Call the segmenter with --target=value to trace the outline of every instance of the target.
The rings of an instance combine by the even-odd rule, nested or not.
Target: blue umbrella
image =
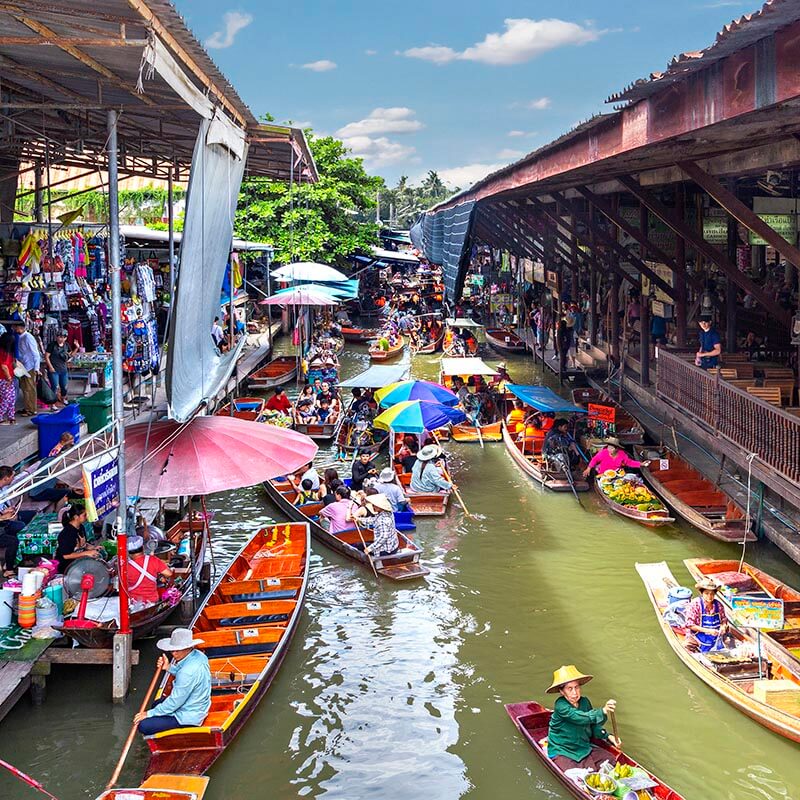
[[[373,422],[374,427],[402,433],[411,433],[420,434],[426,431],[435,430],[448,424],[457,424],[465,421],[467,417],[460,409],[453,408],[437,403],[419,400],[411,400],[398,403],[380,414]]]

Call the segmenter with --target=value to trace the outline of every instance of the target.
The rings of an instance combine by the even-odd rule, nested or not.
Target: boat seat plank
[[[258,601],[223,603],[212,605],[207,605],[203,611],[203,616],[209,620],[218,620],[234,616],[256,616],[264,614],[291,614],[297,603],[291,600],[277,600],[275,601]]]
[[[279,625],[288,621],[290,614],[284,613],[275,613],[269,614],[265,613],[253,616],[243,615],[223,618],[218,621],[219,626],[228,628],[237,627],[246,627],[270,625]]]
[[[265,642],[252,644],[240,645],[220,646],[201,648],[209,658],[214,658],[231,657],[239,655],[245,655],[264,654],[273,652],[277,646],[277,642]],[[281,628],[280,633],[284,632]]]
[[[289,589],[283,590],[260,592],[253,592],[228,595],[233,602],[242,603],[257,601],[287,600],[295,598],[298,590]]]

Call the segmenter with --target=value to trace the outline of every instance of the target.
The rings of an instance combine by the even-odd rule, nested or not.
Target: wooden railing
[[[760,461],[791,481],[800,482],[800,419],[747,393],[712,374],[660,348],[657,363],[656,394],[709,426],[713,431],[749,453],[755,453]]]

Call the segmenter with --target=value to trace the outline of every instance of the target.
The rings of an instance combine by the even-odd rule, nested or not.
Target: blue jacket
[[[175,676],[171,694],[147,712],[147,717],[174,715],[181,726],[200,726],[207,715],[211,704],[211,675],[208,659],[201,651],[194,650],[182,660],[170,666],[169,672]]]

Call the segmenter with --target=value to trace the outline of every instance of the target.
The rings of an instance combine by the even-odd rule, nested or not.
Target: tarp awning
[[[497,371],[490,367],[481,358],[441,358],[441,374],[447,376],[467,376],[474,375],[493,376],[498,374]]]
[[[446,324],[451,327],[462,328],[481,328],[485,326],[469,318],[446,318]]]
[[[586,409],[575,405],[558,395],[549,388],[544,386],[530,385],[519,385],[506,383],[505,388],[526,404],[540,411],[554,413],[586,413]]]
[[[403,380],[408,369],[408,366],[398,365],[377,365],[371,367],[364,372],[348,380],[341,382],[338,386],[348,388],[370,388],[377,389]]]

